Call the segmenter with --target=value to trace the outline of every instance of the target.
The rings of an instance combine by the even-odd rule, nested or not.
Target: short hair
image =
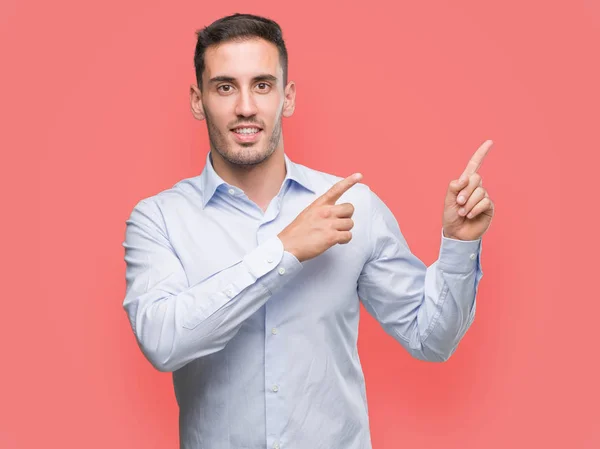
[[[274,44],[279,51],[280,61],[283,71],[284,87],[287,83],[288,61],[288,55],[281,28],[276,22],[270,19],[256,15],[235,13],[235,14],[221,18],[211,24],[196,32],[197,36],[197,40],[194,57],[195,73],[198,86],[202,90],[202,76],[205,66],[204,56],[206,50],[209,46],[229,41],[243,41],[255,38],[261,38]]]

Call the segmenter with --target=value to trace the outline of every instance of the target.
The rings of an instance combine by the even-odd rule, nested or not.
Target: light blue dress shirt
[[[283,247],[277,236],[300,212],[342,178],[294,163],[285,154],[286,178],[264,213],[242,190],[223,181],[213,169],[210,151],[201,175],[180,181],[172,187],[137,203],[127,221],[125,237],[126,293],[123,305],[141,351],[157,370],[173,372],[174,391],[179,407],[180,448],[185,449],[370,449],[371,445],[364,378],[357,350],[359,303],[415,358],[439,363],[449,358],[474,319],[478,284],[483,274],[480,264],[481,240],[459,241],[442,236],[439,259],[428,267],[412,254],[391,211],[367,185],[358,183],[342,195],[337,204],[349,202],[355,205],[353,239],[347,244],[337,244],[317,257],[301,263]]]

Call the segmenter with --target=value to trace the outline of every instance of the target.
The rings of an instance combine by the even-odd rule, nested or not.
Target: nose
[[[236,111],[235,111],[238,116],[242,116],[246,117],[256,115],[257,109],[254,99],[251,92],[247,89],[241,89],[240,93],[237,100],[236,107]]]

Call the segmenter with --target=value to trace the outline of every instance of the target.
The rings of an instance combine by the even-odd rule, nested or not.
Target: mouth
[[[262,128],[253,125],[251,126],[239,126],[230,130],[233,134],[235,139],[239,142],[250,142],[257,141],[260,137],[261,133],[263,132]]]

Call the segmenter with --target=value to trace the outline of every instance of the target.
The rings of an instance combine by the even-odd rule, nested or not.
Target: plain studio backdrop
[[[413,252],[429,265],[438,257],[443,201],[448,182],[459,176],[471,155],[486,138],[495,142],[480,171],[497,213],[483,240],[482,269],[476,319],[455,354],[444,364],[414,360],[362,309],[358,348],[365,371],[374,449],[421,448],[600,448],[597,407],[599,396],[598,196],[600,7],[597,1],[433,1],[303,2],[80,1],[3,1],[0,7],[0,147],[2,151],[2,273],[0,417],[0,448],[13,449],[45,447],[76,448],[178,448],[177,408],[170,374],[155,371],[139,351],[122,307],[125,292],[124,225],[135,203],[202,171],[208,147],[206,125],[191,118],[188,87],[195,82],[193,63],[196,30],[223,16],[239,11],[265,15],[281,23],[290,55],[290,78],[298,84],[295,116],[284,120],[285,150],[293,161],[344,177],[357,170],[394,213]]]

